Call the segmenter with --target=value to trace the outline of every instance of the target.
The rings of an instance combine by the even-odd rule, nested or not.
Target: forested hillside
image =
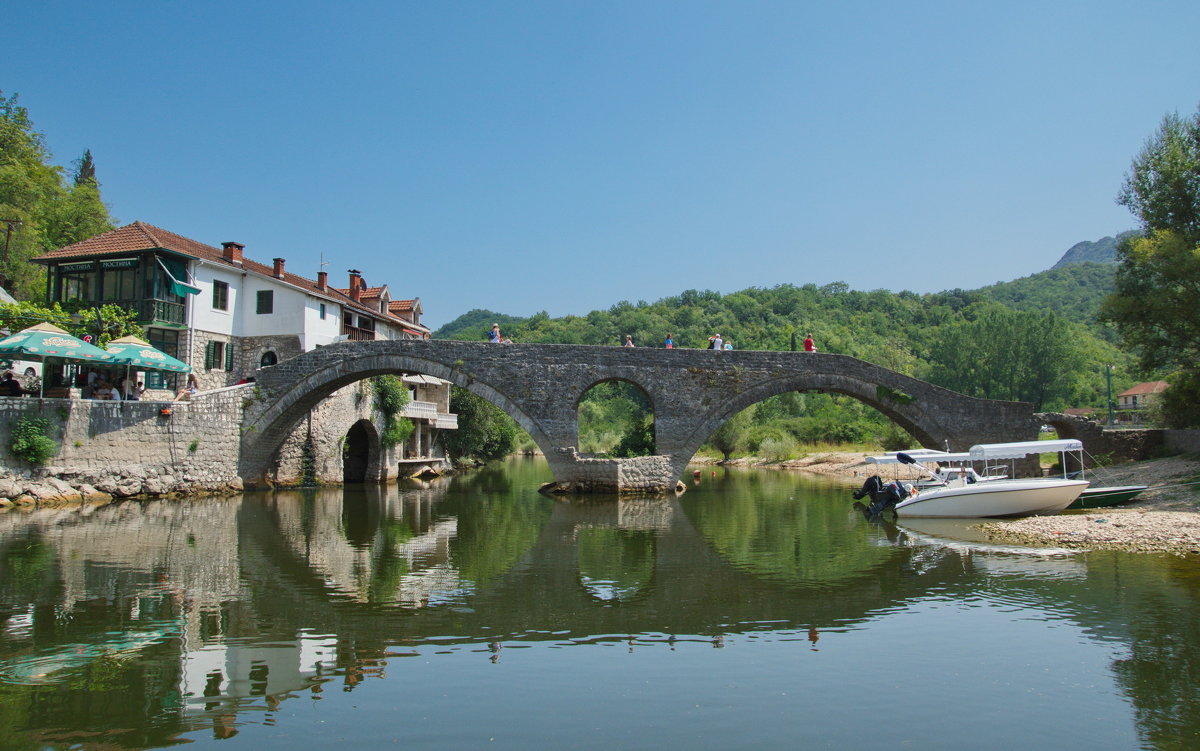
[[[1120,389],[1139,380],[1133,360],[1110,343],[1104,328],[1095,321],[1095,309],[1112,284],[1111,266],[1076,264],[976,291],[957,290],[921,295],[909,292],[855,291],[842,284],[753,288],[726,295],[693,290],[652,303],[623,301],[604,311],[552,319],[543,312],[523,320],[477,310],[437,330],[435,337],[483,341],[492,322],[502,322],[503,334],[519,342],[618,345],[629,333],[637,346],[662,347],[668,333],[677,347],[703,348],[718,333],[738,349],[789,350],[811,333],[820,351],[851,355],[973,396],[1031,402],[1040,411],[1079,406],[1102,407],[1105,402],[1105,364],[1115,364],[1115,385]],[[741,449],[786,455],[795,443],[828,440],[873,444],[912,442],[880,415],[849,398],[813,394],[778,397],[752,407],[741,432]],[[580,435],[585,448],[604,451],[622,435],[613,425],[629,425],[628,404],[620,404],[606,429],[594,406],[586,411],[597,427],[590,435]]]
[[[981,297],[996,301],[1018,310],[1053,311],[1071,320],[1090,325],[1095,322],[1102,300],[1115,289],[1116,264],[1092,262],[1077,262],[1011,281],[998,283],[978,290]],[[1111,332],[1095,327],[1095,332],[1107,339],[1112,336]]]

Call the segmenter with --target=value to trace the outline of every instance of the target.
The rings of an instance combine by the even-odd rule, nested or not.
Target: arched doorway
[[[366,481],[368,468],[370,463],[371,445],[371,437],[364,420],[360,420],[351,426],[346,435],[342,450],[343,464],[343,483],[361,483]]]

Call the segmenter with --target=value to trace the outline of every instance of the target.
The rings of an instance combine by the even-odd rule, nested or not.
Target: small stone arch
[[[378,430],[370,420],[360,419],[350,426],[344,438],[343,451],[343,483],[359,483],[377,481],[382,477],[382,449]]]
[[[274,350],[267,350],[260,355],[259,360],[259,367],[270,367],[278,364],[278,357]]]

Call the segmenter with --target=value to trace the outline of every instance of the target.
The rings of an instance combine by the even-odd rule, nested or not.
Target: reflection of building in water
[[[284,544],[306,567],[323,578],[325,586],[360,602],[392,602],[408,607],[423,607],[458,593],[462,586],[459,574],[451,563],[450,544],[459,531],[456,517],[434,518],[428,506],[445,491],[440,488],[427,486],[403,489],[387,487],[321,493],[319,503],[307,503],[301,494],[277,493],[272,506]]]
[[[122,671],[138,694],[101,703],[119,703],[136,716],[151,706],[160,723],[166,711],[186,724],[195,712],[213,716],[214,732],[232,735],[239,710],[272,711],[281,698],[302,690],[316,690],[336,672],[354,671],[354,683],[375,672],[376,660],[354,656],[333,636],[284,625],[278,637],[266,632],[241,569],[244,563],[239,542],[243,508],[241,500],[206,499],[199,503],[168,501],[117,504],[87,511],[52,509],[0,516],[0,539],[47,551],[47,561],[61,587],[40,587],[10,575],[0,579],[0,624],[5,648],[0,653],[0,676],[16,685],[64,684],[52,708],[42,702],[42,713],[68,726],[78,723],[90,730],[143,724],[147,719],[92,718],[86,683],[67,679],[82,672]]]

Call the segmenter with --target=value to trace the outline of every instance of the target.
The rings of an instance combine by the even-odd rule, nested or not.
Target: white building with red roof
[[[33,258],[48,268],[47,303],[96,305],[113,304],[135,311],[151,345],[190,364],[203,391],[241,383],[261,368],[335,341],[416,338],[429,338],[430,331],[421,323],[420,299],[394,300],[387,285],[370,287],[357,269],[349,269],[347,288],[331,287],[326,271],[318,270],[313,280],[287,270],[285,259],[276,257],[269,266],[246,257],[242,243],[224,242],[217,248],[140,221]],[[449,383],[425,376],[403,375],[415,403],[410,417],[417,425],[413,443],[427,456],[437,428],[456,428],[455,416],[449,413]],[[147,389],[174,389],[177,376],[147,371],[145,376]]]

